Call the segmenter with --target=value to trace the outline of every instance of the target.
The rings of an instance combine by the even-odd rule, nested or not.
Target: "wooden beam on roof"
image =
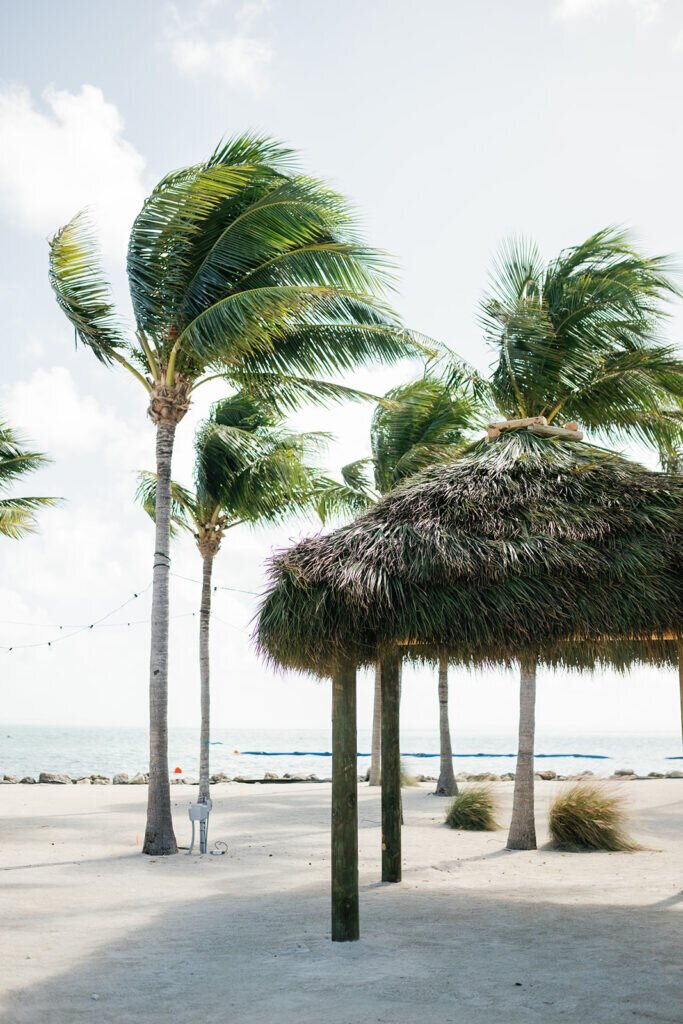
[[[577,429],[572,429],[557,427],[549,425],[538,425],[529,426],[530,432],[537,436],[546,437],[558,437],[571,440],[583,440],[583,432]]]

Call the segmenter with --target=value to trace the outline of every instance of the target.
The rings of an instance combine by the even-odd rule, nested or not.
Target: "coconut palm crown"
[[[323,402],[358,393],[320,377],[343,372],[369,361],[392,361],[414,350],[414,344],[383,300],[389,281],[386,257],[359,241],[347,202],[318,181],[295,172],[292,152],[272,140],[246,135],[221,143],[208,161],[173,172],[162,179],[145,202],[132,227],[128,249],[127,270],[135,324],[127,330],[117,312],[100,266],[93,233],[86,217],[78,215],[50,241],[50,279],[58,304],[73,326],[78,340],[103,364],[123,366],[147,392],[149,416],[157,426],[156,451],[157,500],[154,550],[150,668],[150,775],[144,854],[164,855],[178,852],[171,815],[167,741],[171,465],[175,432],[196,389],[216,375],[286,410],[305,399]]]
[[[647,257],[634,248],[628,232],[607,227],[546,263],[533,243],[513,238],[504,245],[492,271],[489,290],[482,303],[480,320],[486,340],[498,356],[489,382],[477,377],[478,385],[498,411],[509,418],[545,415],[548,422],[575,421],[590,432],[616,442],[636,439],[665,452],[675,449],[683,437],[683,362],[673,346],[664,344],[658,333],[667,318],[666,303],[681,293],[673,281],[674,264],[669,257]]]
[[[19,539],[29,533],[37,532],[38,524],[36,513],[41,508],[54,506],[59,499],[48,497],[27,496],[17,497],[10,493],[11,488],[26,475],[35,471],[51,461],[45,454],[29,450],[26,441],[12,428],[4,422],[0,421],[0,535],[13,539]]]

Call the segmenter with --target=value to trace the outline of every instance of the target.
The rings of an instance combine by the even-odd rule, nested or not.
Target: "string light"
[[[0,650],[4,650],[9,653],[13,651],[43,647],[51,647],[56,644],[72,638],[86,631],[104,628],[118,628],[150,623],[148,618],[117,623],[106,623],[107,619],[149,591],[152,585],[150,582],[148,585],[92,623],[78,624],[61,624],[26,622],[14,620],[0,620],[4,624],[28,626],[39,628],[72,629],[72,631],[46,641],[24,644],[0,645]],[[242,632],[239,628],[210,612],[210,618],[237,631]],[[220,590],[231,591],[258,596],[255,592],[243,591],[228,587],[216,585],[213,591]],[[193,611],[170,616],[169,621],[190,617],[195,617],[198,613]],[[171,573],[174,577],[201,585],[201,581]]]

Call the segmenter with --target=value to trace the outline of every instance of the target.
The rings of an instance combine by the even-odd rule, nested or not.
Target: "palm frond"
[[[499,409],[509,415],[546,415],[552,419],[560,409],[590,428],[609,429],[610,411],[599,412],[598,389],[594,389],[595,402],[590,402],[589,389],[608,375],[614,381],[621,361],[625,391],[639,379],[638,402],[647,394],[650,400],[666,391],[670,400],[680,393],[670,351],[657,339],[657,328],[667,316],[665,302],[679,293],[672,276],[677,268],[668,257],[646,257],[634,249],[626,232],[607,227],[577,246],[564,250],[544,267],[535,251],[529,253],[527,244],[511,243],[496,267],[493,286],[483,303],[481,321],[486,337],[499,354],[491,379],[493,396]],[[635,364],[647,350],[651,358],[658,347],[670,366],[657,377],[652,367],[649,382],[645,385],[645,366],[639,372]]]
[[[49,243],[49,280],[59,305],[73,326],[78,339],[89,348],[102,363],[109,364],[116,358],[115,353],[130,349],[113,303],[109,285],[102,273],[98,248],[93,227],[86,214],[80,213],[55,234]]]
[[[38,522],[35,514],[39,509],[56,505],[62,500],[56,497],[30,496],[16,497],[7,493],[11,485],[28,474],[51,462],[50,458],[43,453],[35,452],[28,449],[28,442],[5,422],[0,421],[0,534],[16,540],[28,533],[37,532]]]
[[[474,429],[481,424],[481,408],[476,398],[464,390],[458,391],[436,379],[425,377],[409,384],[395,388],[386,396],[392,404],[376,406],[371,428],[371,446],[374,462],[376,488],[382,493],[387,492],[405,477],[442,457],[449,457],[466,443]]]
[[[179,532],[184,531],[194,533],[198,525],[199,513],[196,496],[177,482],[171,481],[171,537],[177,536]],[[156,503],[157,481],[156,474],[150,471],[140,471],[137,476],[137,485],[135,495],[135,499],[152,520],[156,521]]]
[[[285,414],[298,409],[302,403],[310,403],[316,405],[324,405],[330,402],[342,402],[347,400],[384,401],[377,396],[355,388],[328,381],[322,381],[312,377],[294,376],[283,373],[248,373],[238,369],[230,374],[231,379],[246,392],[259,400],[269,405],[279,414]]]

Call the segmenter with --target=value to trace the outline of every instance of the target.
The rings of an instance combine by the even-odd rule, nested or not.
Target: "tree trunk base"
[[[453,797],[458,795],[458,789],[457,784],[453,776],[445,778],[441,775],[438,780],[434,795],[440,796]]]
[[[537,849],[537,843],[535,830],[530,833],[518,834],[509,836],[506,846],[507,849],[521,851]]]
[[[147,855],[154,856],[164,856],[177,854],[178,850],[176,839],[173,830],[172,826],[167,829],[148,829],[145,834],[142,852]]]

